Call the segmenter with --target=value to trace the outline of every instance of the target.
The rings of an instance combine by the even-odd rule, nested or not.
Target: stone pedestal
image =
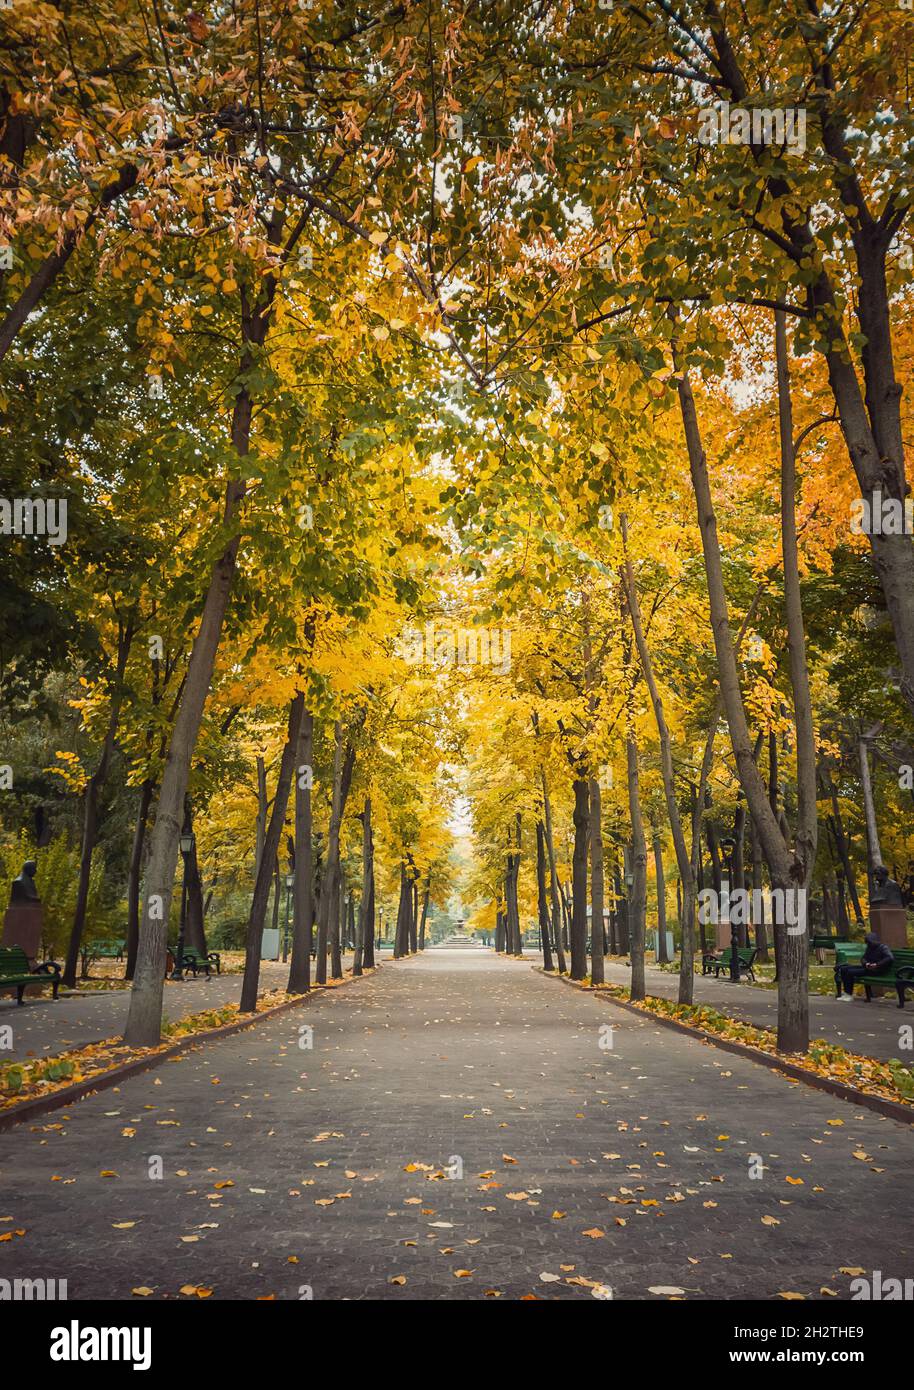
[[[878,936],[881,943],[891,948],[907,948],[907,916],[905,908],[900,906],[882,906],[876,905],[869,908],[870,929]]]
[[[31,966],[37,965],[44,922],[43,906],[40,902],[13,903],[7,908],[4,919],[2,941],[2,946],[19,946],[24,950]]]
[[[730,949],[732,938],[732,930],[730,922],[718,921],[715,928],[715,944],[718,950],[722,948]]]

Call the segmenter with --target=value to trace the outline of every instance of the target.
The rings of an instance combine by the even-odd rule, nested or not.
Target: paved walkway
[[[0,1136],[0,1233],[23,1231],[0,1245],[0,1277],[67,1278],[70,1298],[128,1298],[137,1287],[174,1299],[183,1287],[212,1289],[215,1298],[364,1299],[590,1298],[611,1287],[615,1298],[662,1298],[681,1288],[684,1298],[775,1298],[780,1291],[847,1298],[852,1268],[899,1277],[914,1274],[914,1231],[904,1214],[914,1202],[914,1131],[658,1026],[490,953],[436,950],[381,972],[76,1104]],[[313,1027],[313,1048],[299,1046],[306,1023]]]
[[[15,993],[0,994],[0,1025],[12,1026],[12,1043],[0,1052],[0,1060],[56,1055],[65,1050],[121,1035],[125,1024],[129,1003],[129,990],[89,991],[53,999],[49,990],[39,992],[27,991],[21,1007],[17,1005]],[[163,1016],[173,1022],[196,1012],[240,1000],[242,973],[235,974],[189,977],[182,982],[166,981],[163,1002]],[[261,964],[261,990],[284,989],[288,980],[289,965],[264,960]],[[343,957],[344,968],[351,964],[351,954]]]
[[[810,995],[810,1033],[812,1037],[823,1037],[852,1051],[882,1059],[898,1058],[912,1065],[914,1058],[906,1032],[914,1026],[914,1004],[910,1000],[904,1011],[898,1009],[895,990],[867,1004],[860,989],[852,1003],[841,1003],[832,996]],[[759,988],[744,982],[733,984],[727,979],[695,976],[694,1002],[707,1004],[727,1014],[753,1024],[775,1028],[777,1021],[777,990]],[[647,993],[671,999],[678,999],[678,975],[649,966],[645,969]],[[606,960],[606,982],[628,986],[630,982],[630,969]]]

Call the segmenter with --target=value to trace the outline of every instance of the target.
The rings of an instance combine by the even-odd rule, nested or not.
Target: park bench
[[[105,959],[122,960],[126,947],[126,941],[101,940],[94,942],[88,943],[81,947],[80,954],[82,965],[82,978],[88,978],[91,966],[98,960]]]
[[[33,984],[53,984],[53,997],[57,1000],[60,980],[60,965],[52,961],[44,962],[33,970],[29,966],[28,958],[20,946],[0,947],[0,989],[15,987],[17,991],[17,1004],[22,1005],[24,989]]]
[[[894,984],[898,998],[898,1008],[904,1008],[906,990],[914,990],[914,948],[892,948],[893,962],[888,970],[875,974],[865,975],[856,982],[863,985],[867,1002],[871,1001],[873,988]],[[842,990],[840,967],[844,964],[861,964],[865,947],[857,943],[836,947],[835,981],[837,996]]]
[[[719,979],[722,971],[729,973],[731,965],[731,946],[720,948],[720,952],[706,952],[702,958],[702,975],[708,975],[714,973],[715,978]],[[738,959],[738,974],[740,978],[745,977],[754,982],[754,961],[758,953],[758,948],[750,947],[738,947],[737,951]]]
[[[837,944],[848,944],[850,940],[849,936],[843,935],[835,935],[828,933],[819,933],[810,935],[810,949],[818,951],[823,950],[834,950]]]
[[[183,954],[182,970],[191,970],[195,978],[200,970],[208,976],[211,974],[211,967],[215,966],[216,974],[221,974],[221,956],[219,952],[212,951],[205,955],[194,948],[186,948]]]

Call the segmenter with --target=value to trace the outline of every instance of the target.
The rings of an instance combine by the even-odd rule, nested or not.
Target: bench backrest
[[[31,973],[28,959],[23,948],[16,946],[0,947],[0,977],[5,976],[27,975]]]
[[[836,965],[861,963],[865,945],[861,943],[851,943],[836,946]],[[908,948],[891,948],[893,956],[893,967],[908,966],[914,966],[914,949]]]
[[[914,966],[914,949],[908,948],[891,948],[893,956],[893,968],[904,966]]]

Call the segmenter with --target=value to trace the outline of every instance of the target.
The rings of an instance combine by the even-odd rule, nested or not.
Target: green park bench
[[[729,973],[731,964],[731,946],[721,947],[719,952],[704,952],[702,959],[702,975],[708,975],[713,972],[715,978],[719,978],[722,971]],[[750,980],[754,982],[754,961],[758,953],[758,948],[752,947],[738,947],[737,951],[738,959],[738,973],[741,979],[744,975]]]
[[[92,948],[96,957],[100,959],[104,958],[121,960],[123,957],[126,945],[126,941],[109,941],[105,940],[94,944]]]
[[[898,996],[898,1008],[904,1008],[906,990],[914,990],[914,948],[892,948],[893,962],[888,970],[875,974],[865,975],[856,982],[863,985],[867,1002],[871,1002],[873,986],[894,985]],[[861,964],[865,946],[857,943],[836,946],[835,984],[837,996],[842,992],[840,968],[844,964]]]
[[[810,935],[810,950],[831,950],[835,949],[837,944],[848,944],[850,940],[849,936],[843,935],[835,935],[828,933],[818,933]]]
[[[19,946],[0,947],[0,989],[16,987],[17,993],[17,1004],[22,1006],[24,990],[30,985],[39,984],[53,984],[53,997],[57,1000],[60,980],[60,965],[50,960],[39,965],[34,970],[30,969],[24,950]]]
[[[104,940],[84,944],[80,951],[83,977],[87,977],[92,964],[101,959],[122,960],[126,947],[126,941]]]
[[[183,953],[182,970],[191,970],[195,978],[200,970],[208,976],[211,974],[211,967],[215,966],[216,974],[221,974],[221,956],[219,952],[213,951],[205,955],[194,948],[186,948]]]

